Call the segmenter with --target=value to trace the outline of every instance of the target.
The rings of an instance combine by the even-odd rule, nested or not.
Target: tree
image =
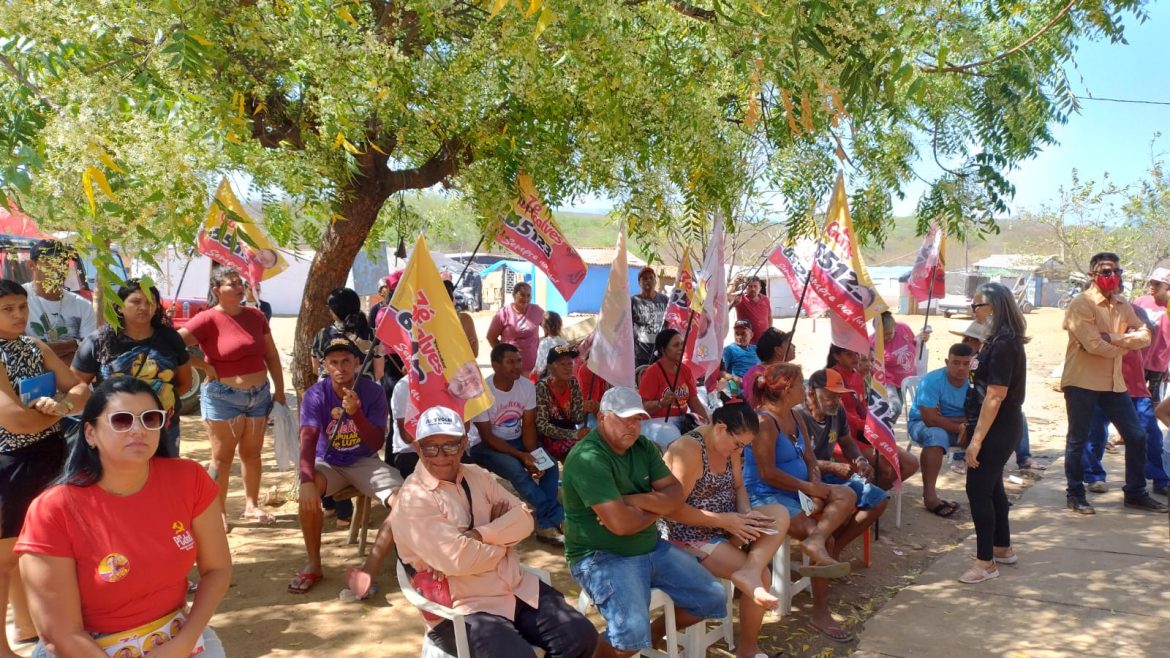
[[[612,195],[644,245],[663,228],[704,235],[715,211],[726,217],[748,187],[745,164],[755,144],[768,149],[769,180],[789,197],[788,229],[807,230],[809,212],[829,190],[840,157],[846,158],[859,233],[880,243],[892,206],[924,154],[947,168],[920,205],[920,220],[959,223],[961,210],[986,231],[1013,191],[1003,173],[1053,140],[1048,128],[1076,110],[1064,72],[1079,38],[1122,39],[1124,15],[1145,19],[1140,0],[989,0],[957,3],[949,0],[347,0],[111,0],[89,4],[29,0],[0,3],[0,88],[8,103],[0,111],[0,191],[50,228],[77,230],[100,257],[106,239],[148,255],[164,243],[190,244],[215,179],[227,171],[243,173],[264,202],[266,228],[281,243],[305,242],[317,248],[297,329],[296,386],[312,380],[306,352],[312,334],[328,321],[323,293],[342,284],[353,258],[394,194],[440,185],[465,197],[490,235],[512,197],[516,173],[528,171],[553,206],[586,192]],[[965,208],[947,180],[971,181],[991,201],[985,208]]]

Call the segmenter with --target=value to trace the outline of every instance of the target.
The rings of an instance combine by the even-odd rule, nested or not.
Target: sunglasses
[[[1098,276],[1109,277],[1117,276],[1120,277],[1123,273],[1123,269],[1115,269],[1107,268],[1098,270],[1094,273]]]
[[[126,411],[120,411],[109,414],[105,417],[112,429],[118,432],[125,432],[130,431],[136,418],[144,429],[152,431],[159,430],[164,426],[166,419],[166,411],[155,409],[136,414]]]
[[[977,310],[979,308],[991,305],[988,303],[974,303],[970,305],[973,312]]]
[[[457,454],[462,448],[462,441],[455,443],[450,443],[439,445],[430,445],[426,446],[420,445],[417,446],[419,452],[428,457],[437,457],[441,451],[444,455],[453,456]]]

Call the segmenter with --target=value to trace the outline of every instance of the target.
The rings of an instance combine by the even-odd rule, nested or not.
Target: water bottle
[[[190,318],[190,303],[186,301],[182,302],[182,317],[186,318]]]

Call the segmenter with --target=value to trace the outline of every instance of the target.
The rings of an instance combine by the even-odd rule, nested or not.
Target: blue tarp
[[[486,268],[481,273],[481,277],[501,268],[507,268],[521,276],[523,280],[534,284],[534,288],[542,288],[546,291],[543,299],[534,297],[533,302],[539,305],[547,311],[557,312],[563,316],[569,313],[595,313],[599,312],[608,282],[612,266],[608,265],[589,264],[586,276],[570,300],[566,301],[542,272],[531,263],[524,261],[502,260]],[[631,295],[638,291],[637,275],[642,266],[629,266],[628,281]],[[537,276],[543,280],[543,284],[536,287]]]

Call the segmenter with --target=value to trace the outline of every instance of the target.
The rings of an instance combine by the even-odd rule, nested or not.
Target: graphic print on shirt
[[[172,524],[171,528],[174,535],[172,539],[180,550],[189,551],[194,549],[195,545],[195,541],[190,531],[187,530],[181,521],[176,520]]]
[[[107,583],[115,583],[126,577],[129,573],[129,561],[127,557],[119,553],[113,552],[108,554],[98,562],[97,571],[98,577],[103,581]]]
[[[500,408],[493,424],[494,425],[493,432],[496,436],[503,437],[518,437],[522,431],[522,425],[523,409],[520,403],[510,401]]]
[[[173,383],[178,360],[153,349],[148,346],[138,345],[128,350],[101,367],[102,378],[106,379],[120,375],[127,375],[146,381],[159,397],[165,410],[169,411],[175,408],[176,400]]]
[[[349,452],[358,448],[361,444],[361,438],[353,418],[347,415],[342,421],[343,409],[339,406],[332,408],[330,414],[331,420],[325,431],[326,436],[332,437],[329,447],[329,451],[344,452]],[[340,420],[340,427],[337,426]]]

